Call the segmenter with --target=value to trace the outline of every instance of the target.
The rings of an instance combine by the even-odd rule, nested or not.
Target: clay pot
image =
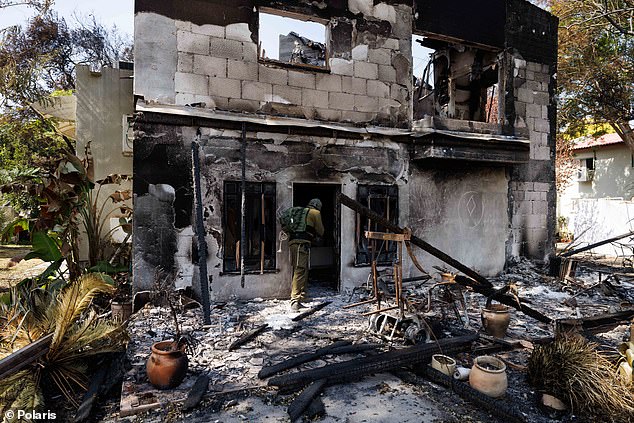
[[[181,349],[175,349],[175,345],[173,341],[162,341],[152,345],[152,352],[146,364],[146,373],[151,384],[160,389],[169,389],[178,386],[183,380],[186,374],[188,366],[188,360],[186,355]]]
[[[482,309],[481,316],[482,324],[487,334],[497,338],[504,338],[510,322],[510,307],[500,304],[491,304],[489,300],[486,306]]]
[[[117,322],[122,323],[128,320],[132,314],[133,306],[132,302],[128,301],[112,301],[111,306],[111,311],[112,319]]]
[[[456,369],[456,361],[452,358],[448,356],[440,354],[436,354],[432,356],[431,367],[443,373],[448,376],[452,377]]]
[[[496,398],[504,395],[508,386],[506,371],[506,365],[501,360],[491,356],[482,356],[475,358],[473,366],[469,375],[469,382],[471,387],[488,396]]]

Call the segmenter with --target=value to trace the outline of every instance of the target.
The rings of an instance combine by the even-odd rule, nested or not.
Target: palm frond
[[[28,370],[22,370],[0,381],[0,415],[5,416],[6,411],[11,410],[41,410],[44,404],[44,399],[37,380],[36,374]]]
[[[80,316],[90,304],[95,296],[100,293],[114,293],[114,288],[106,282],[97,274],[90,274],[82,275],[77,281],[68,285],[61,293],[58,302],[51,311],[51,316],[55,322],[55,329],[51,345],[52,352],[59,347],[66,333],[71,326]]]

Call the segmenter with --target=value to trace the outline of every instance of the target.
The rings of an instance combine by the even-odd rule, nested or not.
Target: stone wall
[[[135,93],[150,101],[181,105],[199,103],[219,109],[251,112],[262,111],[322,120],[361,123],[368,122],[407,127],[411,118],[410,93],[412,86],[411,45],[412,7],[400,4],[379,3],[374,6],[372,1],[350,1],[349,10],[341,16],[331,16],[326,25],[328,33],[328,71],[324,72],[280,65],[259,59],[257,45],[258,33],[252,22],[253,16],[245,15],[242,22],[234,22],[226,25],[208,24],[201,25],[151,12],[137,13],[135,19],[135,58],[137,64]],[[223,9],[230,6],[215,5],[217,14],[223,14]]]

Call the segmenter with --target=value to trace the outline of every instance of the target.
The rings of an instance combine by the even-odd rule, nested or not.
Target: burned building
[[[239,1],[194,0],[189,2],[137,0],[135,6],[135,83],[136,109],[134,151],[134,278],[137,288],[150,287],[156,267],[175,272],[179,285],[199,289],[201,277],[208,281],[212,299],[288,296],[291,272],[287,244],[279,238],[278,214],[292,205],[305,205],[313,196],[321,199],[326,236],[311,252],[311,274],[338,289],[352,288],[367,281],[372,245],[364,238],[364,231],[382,229],[336,202],[337,193],[344,193],[485,275],[496,274],[513,257],[547,258],[553,247],[555,202],[554,165],[556,109],[554,99],[557,41],[557,19],[524,0],[503,0],[438,2],[421,0]],[[263,54],[263,15],[279,16],[297,23],[297,30],[281,32],[279,58]],[[415,35],[432,52],[428,67],[415,76],[412,64],[412,40]],[[397,248],[387,243],[374,251],[380,265],[391,265]],[[323,27],[324,44],[300,31],[307,20]],[[419,260],[428,267],[439,261],[419,251]],[[410,262],[404,276],[416,273]]]

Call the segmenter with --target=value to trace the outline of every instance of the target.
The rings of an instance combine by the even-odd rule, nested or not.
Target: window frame
[[[305,15],[298,13],[281,10],[264,6],[257,7],[258,25],[258,42],[257,47],[258,63],[273,66],[299,70],[319,72],[326,73],[330,73],[329,59],[330,47],[330,20]],[[304,22],[313,22],[325,26],[325,51],[324,66],[318,66],[309,64],[285,62],[278,59],[274,59],[266,58],[261,56],[260,36],[260,13],[287,18]]]
[[[261,212],[247,220],[259,219],[258,233],[260,244],[264,240],[264,272],[277,271],[276,248],[276,233],[277,229],[276,208],[276,182],[269,182],[247,181],[246,185],[247,191],[247,214],[249,213],[249,201],[259,197],[257,205],[258,211],[263,210],[262,198],[265,202],[265,224],[260,223],[262,219]],[[241,238],[241,200],[242,196],[241,189],[241,182],[233,180],[224,180],[223,186],[222,227],[223,233],[222,250],[223,274],[235,274],[240,273],[240,251],[229,246],[230,208],[235,208],[236,221],[231,222],[236,234],[231,239],[239,242]],[[261,251],[259,255],[248,255],[245,261],[245,273],[260,273]],[[247,242],[249,245],[252,232],[247,225]],[[230,206],[233,201],[235,206]]]
[[[372,209],[371,198],[382,198],[387,200],[388,209],[390,212],[390,220],[393,224],[398,225],[400,214],[398,185],[362,184],[358,184],[356,198],[358,202],[378,213],[377,210]],[[369,242],[363,233],[367,230],[376,231],[386,231],[376,223],[367,228],[367,219],[362,219],[357,212],[355,219],[355,266],[361,267],[370,266],[372,255]],[[392,265],[397,258],[397,242],[384,241],[386,245],[380,246],[377,240],[377,246],[381,252],[376,258],[377,266],[383,266]],[[389,203],[395,204],[394,210],[389,210]],[[361,191],[367,190],[367,196]]]

